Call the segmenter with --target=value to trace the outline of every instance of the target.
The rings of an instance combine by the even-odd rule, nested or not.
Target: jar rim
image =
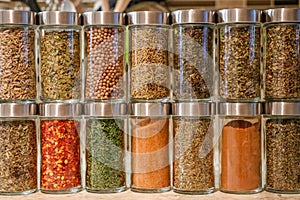
[[[86,25],[125,25],[125,13],[109,11],[88,11],[90,12],[85,12],[82,14],[83,18],[83,24]]]
[[[179,103],[173,103],[172,106],[172,115],[175,116],[210,116],[215,114],[215,103],[211,102],[181,102]]]
[[[196,9],[190,9],[188,10],[178,10],[174,11],[171,13],[172,19],[172,24],[195,23],[209,23],[214,24],[215,22],[215,15],[214,11],[210,10]]]
[[[220,23],[236,23],[240,22],[251,23],[257,23],[262,22],[262,19],[261,10],[257,9],[245,8],[233,8],[229,9],[222,9],[217,11],[217,22]]]
[[[82,113],[82,104],[80,103],[43,103],[39,105],[40,114],[41,116],[50,117],[69,117],[80,116]]]
[[[0,24],[22,24],[35,25],[36,23],[35,17],[35,13],[30,11],[20,10],[0,10]]]
[[[0,103],[0,117],[23,117],[36,115],[38,114],[37,109],[37,104],[35,103]]]
[[[300,102],[267,102],[265,105],[265,113],[269,115],[300,115]]]
[[[262,107],[260,102],[245,102],[241,103],[227,102],[226,103],[222,102],[223,103],[219,103],[218,108],[218,114],[222,115],[239,116],[252,116],[262,114]]]
[[[119,116],[126,115],[128,111],[128,107],[126,103],[111,103],[97,102],[94,102],[90,103],[86,103],[84,106],[84,115],[93,116]]]
[[[171,106],[171,104],[169,103],[131,103],[130,106],[130,115],[137,116],[166,116],[170,114]]]

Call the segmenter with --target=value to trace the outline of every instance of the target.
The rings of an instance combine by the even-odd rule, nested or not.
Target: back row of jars
[[[300,9],[286,8],[261,11],[253,9],[228,9],[216,11],[196,10],[182,10],[171,12],[172,24],[168,13],[148,11],[132,12],[127,14],[112,12],[89,12],[81,14],[70,12],[43,12],[36,14],[26,11],[0,11],[0,71],[0,101],[34,101],[38,98],[44,102],[69,101],[79,101],[83,99],[89,101],[123,100],[128,99],[134,101],[167,101],[171,98],[180,101],[208,101],[218,99],[222,101],[246,101],[255,102],[261,99],[272,100],[300,100],[299,58],[300,44],[299,40],[300,24]],[[260,67],[263,60],[264,67]],[[128,62],[129,71],[126,67]]]

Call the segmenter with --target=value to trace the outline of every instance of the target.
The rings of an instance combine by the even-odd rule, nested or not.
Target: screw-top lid
[[[161,25],[168,24],[168,13],[166,13],[158,11],[139,11],[135,12],[130,12],[126,15],[128,15],[128,20],[129,24],[136,25]]]
[[[277,8],[275,9],[269,9],[264,11],[265,15],[265,18],[266,22],[300,22],[300,9],[298,8]]]
[[[46,11],[38,13],[38,23],[41,25],[80,25],[80,17],[79,13],[74,12],[60,11]]]
[[[300,115],[300,102],[267,102],[265,105],[265,110],[266,114],[275,115]]]
[[[78,103],[42,103],[44,104],[40,104],[40,114],[41,116],[50,117],[69,117],[78,116],[82,114],[82,104]]]
[[[261,104],[256,102],[257,103],[252,102],[254,103],[219,103],[218,114],[222,115],[239,116],[250,116],[257,115],[262,113]]]
[[[232,9],[224,9],[217,11],[218,19],[218,23],[234,23],[243,22],[247,23],[261,22],[261,11],[256,9],[239,8],[236,8]]]
[[[136,116],[165,116],[170,114],[170,107],[171,109],[170,103],[132,103],[130,106],[130,114]]]
[[[86,115],[93,116],[117,116],[126,115],[127,113],[127,104],[125,103],[108,103],[96,102],[94,103],[89,103],[85,104],[84,110],[84,114]]]
[[[25,11],[17,10],[18,11],[12,10],[1,10],[0,13],[0,24],[28,24],[32,25],[35,24],[35,20],[34,13],[29,11]]]
[[[0,117],[23,117],[35,115],[37,114],[37,105],[34,103],[27,103],[23,104],[17,103],[0,103]]]
[[[177,116],[207,116],[214,115],[215,113],[215,103],[194,102],[193,102],[187,102],[183,103],[176,103],[172,104],[172,115]]]
[[[85,25],[124,25],[125,23],[125,14],[120,12],[101,11],[97,11],[99,12],[87,12],[83,13],[84,26]]]
[[[173,11],[172,14],[172,18],[173,24],[192,23],[213,23],[215,22],[214,15],[213,11],[207,10],[195,9],[191,9],[189,10],[181,10]]]

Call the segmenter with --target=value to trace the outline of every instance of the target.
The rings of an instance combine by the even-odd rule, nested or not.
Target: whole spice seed
[[[41,189],[45,191],[58,190],[66,190],[81,187],[80,162],[80,149],[79,122],[74,120],[41,120],[41,146],[42,152],[41,185]]]
[[[0,189],[0,193],[19,193],[37,189],[37,154],[36,129],[35,122],[28,120],[21,121],[1,121],[0,124]]]
[[[260,43],[260,25],[250,25],[244,26],[238,25],[234,26],[224,25],[219,28],[220,35],[219,42],[219,62],[220,84],[219,94],[222,99],[237,100],[252,100],[260,97],[260,52],[261,48]]]
[[[115,121],[115,119],[89,119],[87,122],[87,147],[86,151],[87,163],[86,182],[86,186],[88,191],[113,191],[122,190],[122,186],[125,190],[125,179],[124,156],[123,151],[125,147],[124,140],[123,124],[124,122],[120,120]]]
[[[210,124],[213,122],[209,119],[194,119],[181,118],[173,120],[174,135],[175,139],[174,154],[175,158],[174,165],[174,174],[173,181],[174,190],[180,192],[180,191],[189,192],[210,192],[214,187],[214,170],[212,140],[210,140],[210,144],[205,144],[204,141],[206,136],[210,130]],[[201,157],[200,153],[202,148],[207,149],[208,154],[203,157]]]
[[[123,60],[125,52],[124,51],[124,38],[125,34],[124,29],[120,28],[95,27],[91,27],[86,30],[87,46],[87,63],[86,86],[86,98],[93,100],[102,100],[122,98],[124,95],[124,87],[123,83],[124,73],[124,65]]]
[[[299,39],[300,29],[300,25],[296,24],[282,24],[278,25],[273,25],[265,27],[265,94],[265,98],[270,99],[293,98],[300,99],[300,81],[299,77],[300,69],[299,51],[300,47]]]
[[[42,89],[41,93],[41,97],[43,101],[48,100],[59,100],[80,99],[80,89],[81,85],[80,78],[80,39],[79,32],[74,31],[70,30],[71,31],[53,31],[49,32],[45,31],[44,35],[41,36],[40,43],[40,61],[41,85]]]
[[[300,123],[299,119],[267,119],[265,126],[266,152],[266,189],[276,191],[300,191]]]
[[[1,87],[0,92],[0,100],[4,101],[11,100],[9,101],[26,100],[34,100],[36,97],[36,72],[35,63],[34,44],[35,36],[34,29],[29,27],[17,27],[12,27],[0,28],[0,68],[1,72],[0,77],[0,83]]]

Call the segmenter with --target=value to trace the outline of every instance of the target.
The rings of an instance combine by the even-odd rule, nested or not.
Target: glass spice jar
[[[60,11],[47,11],[38,13],[39,27],[38,26],[39,41],[38,39],[39,53],[40,99],[45,102],[78,101],[81,99],[81,58],[80,54],[81,48],[81,28],[79,18],[79,14],[74,12]]]
[[[214,142],[219,138],[215,138],[214,127],[215,103],[190,103],[174,103],[172,108],[174,147],[173,178],[173,189],[175,193],[192,194],[207,194],[215,191],[215,181],[214,158]]]
[[[261,131],[260,127],[261,121],[261,107],[260,103],[220,103],[219,106],[220,132],[221,136],[220,145],[220,152],[221,156],[220,167],[221,171],[220,184],[220,189],[222,192],[243,194],[259,193],[262,189],[262,158]]]
[[[218,50],[219,54],[219,96],[221,101],[234,102],[240,101],[251,102],[255,102],[260,100],[261,87],[260,82],[260,75],[261,69],[260,65],[261,59],[260,55],[261,47],[261,11],[253,9],[236,8],[238,9],[226,9],[217,11],[218,17],[218,40],[219,46]]]
[[[170,165],[169,136],[170,138],[169,129],[169,123],[170,103],[132,103],[131,106],[130,116],[131,146],[132,171],[131,184],[131,190],[135,192],[143,192],[148,193],[165,192],[170,190]]]
[[[266,18],[266,22],[263,27],[264,43],[264,85],[264,98],[267,100],[285,100],[283,101],[292,100],[300,100],[300,80],[299,76],[300,64],[299,56],[300,52],[300,43],[299,39],[300,25],[300,8],[278,8],[276,9],[270,9],[265,11]]]
[[[80,133],[81,116],[82,108],[81,104],[77,103],[73,104],[69,103],[44,103],[40,105],[40,129],[41,151],[41,192],[46,193],[59,193],[57,194],[73,193],[81,191],[82,187],[81,178]]]
[[[37,95],[36,84],[35,48],[35,22],[34,13],[29,11],[0,10],[0,15],[0,65],[0,71],[1,69],[0,78],[0,102],[11,102],[30,101],[35,101]]]
[[[180,101],[187,101],[212,100],[214,93],[214,48],[215,48],[214,44],[215,34],[214,16],[212,11],[195,9],[191,10],[180,10],[172,12],[173,24],[172,23],[173,43],[173,47],[172,51],[173,55],[173,99]]]
[[[266,184],[265,188],[267,191],[279,193],[295,193],[300,194],[300,169],[299,165],[300,161],[300,102],[268,102],[266,105],[266,114],[263,119],[265,147],[266,169]]]
[[[126,162],[125,164],[126,156],[126,141],[127,113],[127,105],[124,103],[102,103],[89,103],[85,105],[86,141],[86,189],[88,192],[103,193],[121,192],[126,190]]]
[[[156,102],[167,101],[170,96],[170,67],[168,66],[169,36],[168,14],[157,11],[140,11],[136,12],[132,12],[128,13],[129,27],[128,26],[129,34],[129,54],[130,76],[130,93],[129,95],[131,100],[139,102]]]
[[[38,186],[37,169],[37,136],[36,115],[37,113],[36,104],[32,103],[21,104],[13,103],[1,103],[0,106],[0,175],[0,195],[20,195],[29,194],[37,191]]]
[[[108,12],[100,11],[98,12],[87,12],[83,13],[84,21],[84,37],[85,43],[84,47],[85,55],[85,69],[86,73],[85,78],[85,100],[89,101],[120,100],[125,100],[125,83],[126,79],[125,72],[125,28],[124,24],[125,20],[125,16],[123,13],[115,12]]]

